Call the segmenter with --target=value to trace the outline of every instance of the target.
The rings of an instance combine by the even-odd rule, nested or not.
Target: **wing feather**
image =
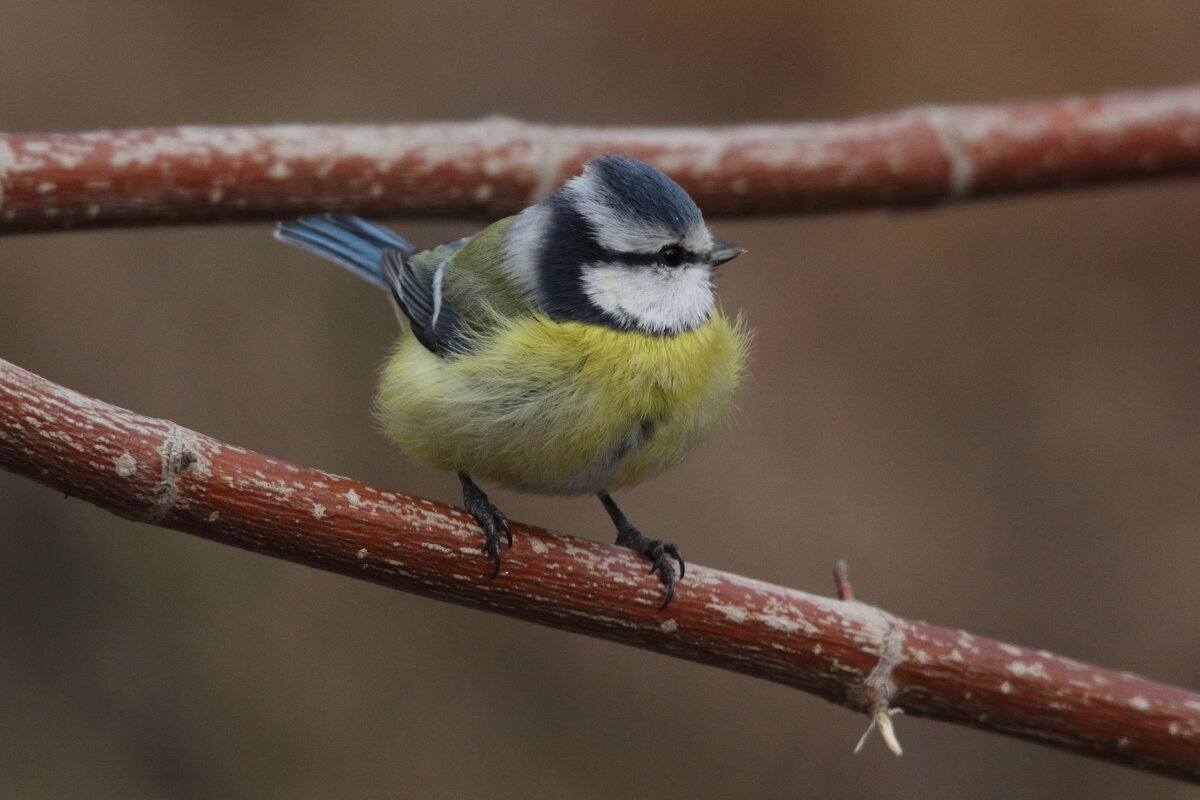
[[[462,318],[442,293],[442,282],[437,276],[449,266],[449,258],[443,259],[433,271],[417,269],[415,260],[398,250],[388,250],[383,253],[383,265],[388,277],[391,294],[398,308],[409,320],[415,337],[426,349],[442,357],[467,351],[467,339]]]

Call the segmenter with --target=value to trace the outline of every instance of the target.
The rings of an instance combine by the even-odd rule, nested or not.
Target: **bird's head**
[[[512,227],[504,243],[512,259],[528,263],[536,277],[536,292],[542,305],[553,317],[657,334],[675,334],[698,327],[708,320],[714,305],[712,275],[715,268],[744,252],[739,246],[713,239],[696,204],[680,186],[656,168],[628,156],[604,155],[590,161],[582,172],[545,200],[522,213]]]

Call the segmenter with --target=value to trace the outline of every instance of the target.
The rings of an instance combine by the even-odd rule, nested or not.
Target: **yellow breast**
[[[558,323],[541,316],[510,320],[465,356],[446,359],[430,354],[410,336],[404,336],[382,371],[376,410],[387,435],[413,458],[436,469],[461,471],[529,492],[578,493],[611,490],[637,483],[676,463],[690,446],[726,414],[738,385],[745,360],[746,334],[717,313],[696,330],[670,337],[618,331],[580,323]]]

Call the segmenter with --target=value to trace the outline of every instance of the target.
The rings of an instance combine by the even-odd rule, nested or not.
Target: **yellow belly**
[[[382,371],[375,409],[386,434],[416,461],[436,469],[461,471],[520,490],[544,493],[578,493],[608,491],[635,484],[677,463],[695,441],[726,415],[738,385],[745,360],[746,334],[717,313],[703,327],[672,337],[651,336],[578,323],[557,323],[541,316],[511,320],[499,333],[482,340],[471,354],[445,359],[428,352],[410,335],[404,335]]]

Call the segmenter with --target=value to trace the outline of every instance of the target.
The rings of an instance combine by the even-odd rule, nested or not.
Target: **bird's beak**
[[[741,254],[747,251],[743,248],[730,242],[719,240],[714,240],[713,247],[709,257],[710,261],[713,266],[718,266],[731,260]]]

